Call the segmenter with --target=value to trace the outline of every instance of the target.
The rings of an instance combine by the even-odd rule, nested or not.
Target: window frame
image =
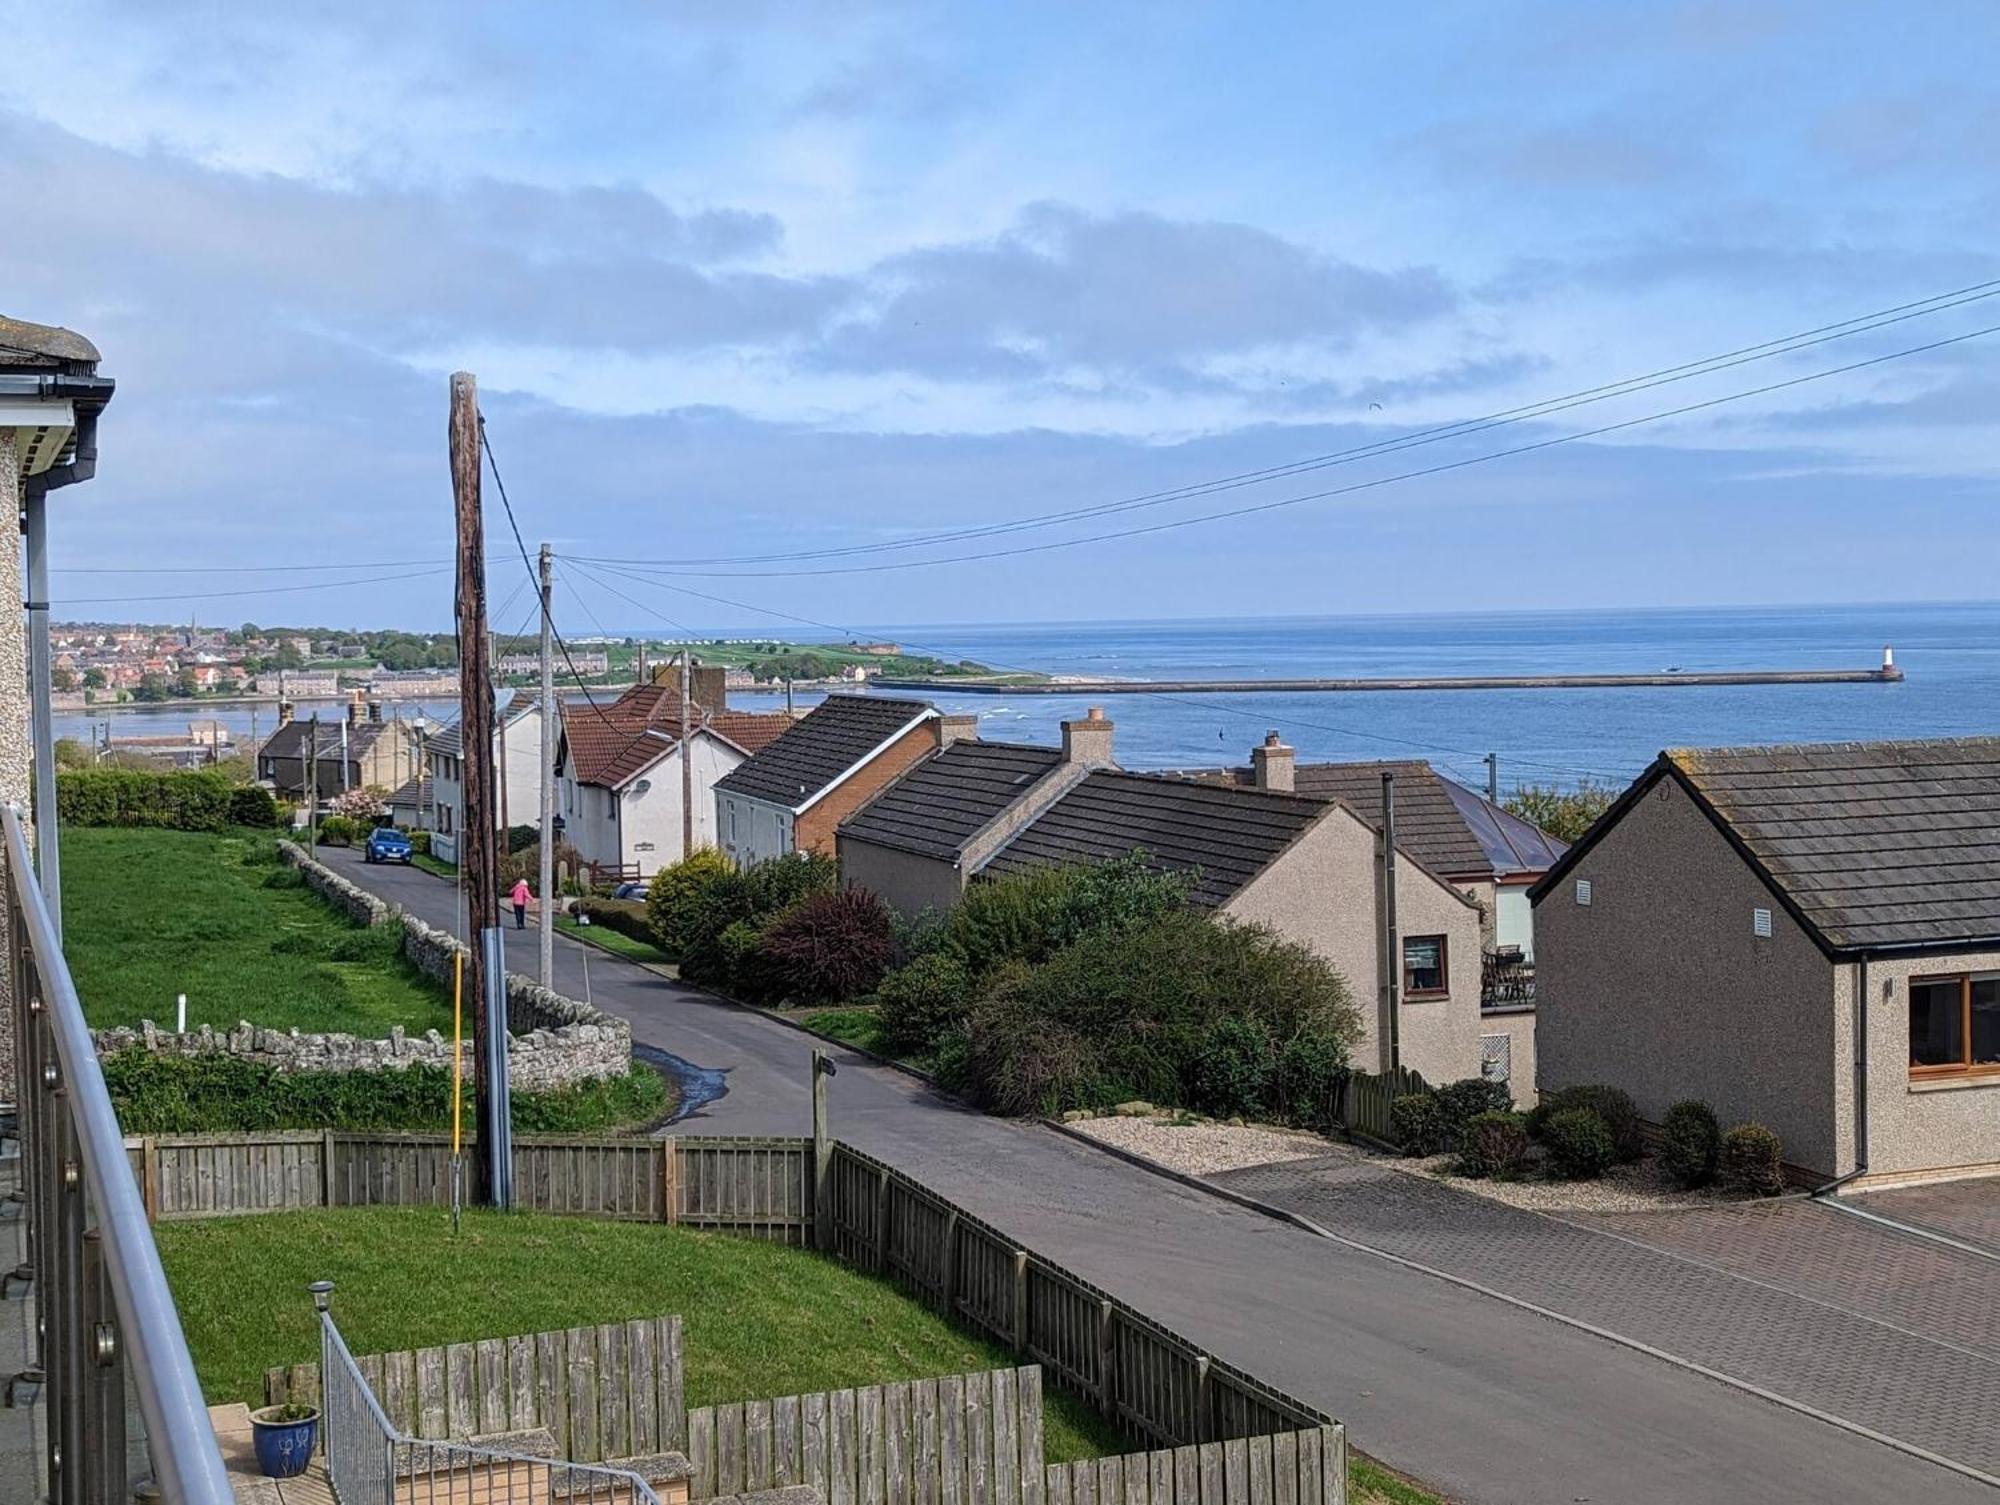
[[[1448,998],[1450,994],[1449,935],[1442,933],[1407,934],[1400,938],[1401,991],[1404,1000],[1423,1001]],[[1439,986],[1432,988],[1413,987],[1410,980],[1411,972],[1408,962],[1408,950],[1413,942],[1437,942]]]
[[[1960,1023],[1963,1057],[1959,1062],[1936,1064],[1920,1064],[1912,1060],[1908,1066],[1912,1081],[2000,1076],[2000,1062],[1973,1062],[1972,1001],[1973,983],[1982,980],[2000,980],[2000,972],[1990,971],[1966,971],[1931,973],[1912,973],[1905,981],[1905,1024],[1907,1028],[1913,990],[1918,986],[1957,982],[1960,992]]]

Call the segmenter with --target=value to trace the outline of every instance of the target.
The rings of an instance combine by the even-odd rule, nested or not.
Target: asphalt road
[[[836,1135],[922,1178],[985,1219],[1258,1377],[1312,1401],[1347,1423],[1352,1444],[1460,1500],[1488,1505],[1618,1502],[1622,1505],[1794,1505],[1798,1502],[1995,1501],[1997,1492],[1908,1455],[1586,1333],[1312,1235],[1132,1166],[1045,1128],[971,1113],[911,1077],[836,1047],[831,1119]],[[812,1037],[591,949],[588,992],[596,1005],[631,1021],[635,1043],[721,1074],[724,1092],[676,1127],[691,1133],[809,1134],[808,1066]],[[345,875],[434,924],[455,929],[455,888],[421,870],[363,866],[357,853],[326,854]],[[557,937],[556,986],[584,997],[585,947]],[[533,974],[535,935],[508,930],[512,970]]]

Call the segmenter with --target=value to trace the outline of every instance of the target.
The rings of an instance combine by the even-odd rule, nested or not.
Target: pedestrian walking
[[[532,890],[524,876],[517,880],[511,891],[511,899],[517,930],[524,930],[526,913]]]

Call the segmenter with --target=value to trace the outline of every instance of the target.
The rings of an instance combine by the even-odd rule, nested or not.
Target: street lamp
[[[49,491],[92,478],[96,471],[98,417],[116,389],[112,379],[97,375],[99,352],[90,341],[68,329],[0,317],[0,432],[12,452],[14,473],[5,478],[17,490],[26,545],[28,679],[32,690],[32,740],[36,861],[45,898],[60,935],[61,909],[51,702],[46,498]]]

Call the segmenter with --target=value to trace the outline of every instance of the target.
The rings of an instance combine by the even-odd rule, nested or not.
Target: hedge
[[[584,898],[577,901],[575,909],[579,916],[587,919],[591,925],[604,927],[638,941],[651,944],[655,938],[644,901]]]
[[[146,827],[217,833],[240,821],[239,814],[259,814],[265,824],[276,824],[276,805],[267,798],[253,807],[245,791],[222,775],[208,771],[158,772],[116,768],[95,768],[60,772],[57,776],[57,809],[59,822],[76,826],[109,827]]]

